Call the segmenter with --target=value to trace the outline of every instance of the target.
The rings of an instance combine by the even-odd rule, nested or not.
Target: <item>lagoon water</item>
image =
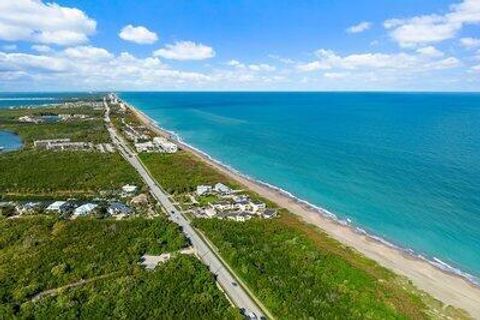
[[[121,97],[144,112],[166,129],[174,131],[186,142],[202,150],[218,160],[253,178],[278,186],[315,205],[325,208],[373,234],[432,259],[436,258],[473,275],[480,276],[480,94],[380,93],[122,93]]]
[[[0,130],[0,152],[4,152],[16,150],[21,148],[22,147],[22,143],[21,138],[17,135],[13,133],[6,131],[4,131]]]

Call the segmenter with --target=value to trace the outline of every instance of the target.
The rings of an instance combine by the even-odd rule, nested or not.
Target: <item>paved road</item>
[[[248,312],[253,312],[259,319],[264,316],[257,304],[253,301],[240,284],[239,285],[232,275],[219,259],[208,245],[199,235],[186,218],[174,206],[166,194],[153,179],[138,158],[136,154],[132,152],[123,138],[117,132],[110,122],[108,104],[105,102],[106,111],[105,116],[105,120],[113,142],[117,147],[125,159],[136,169],[150,189],[153,196],[157,199],[170,215],[170,219],[182,227],[184,233],[190,240],[198,255],[202,260],[217,277],[217,281],[226,292],[236,306]]]

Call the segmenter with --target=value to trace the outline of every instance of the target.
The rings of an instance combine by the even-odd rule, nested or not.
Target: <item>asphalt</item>
[[[132,152],[128,145],[111,124],[109,114],[109,105],[105,103],[106,110],[105,119],[107,123],[107,127],[113,142],[123,156],[137,171],[150,189],[151,194],[156,198],[165,209],[169,215],[169,219],[181,226],[184,234],[190,241],[203,263],[208,266],[210,271],[216,275],[216,280],[226,293],[232,302],[246,314],[250,314],[252,319],[259,318],[266,318],[259,307],[216,255],[213,250],[191,225],[189,220],[173,205],[168,196],[151,176],[138,158],[136,153]]]

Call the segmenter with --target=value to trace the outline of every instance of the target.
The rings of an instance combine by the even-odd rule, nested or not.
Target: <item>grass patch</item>
[[[11,152],[0,155],[0,194],[4,195],[13,194],[39,194],[44,196],[61,197],[76,196],[81,193],[88,194],[96,194],[102,190],[118,189],[126,183],[141,185],[141,180],[132,167],[117,153],[75,152],[55,152],[36,150],[27,150],[23,151]]]

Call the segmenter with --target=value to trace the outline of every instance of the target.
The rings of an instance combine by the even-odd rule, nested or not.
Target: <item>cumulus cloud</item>
[[[460,65],[460,61],[454,57],[449,57],[440,59],[436,59],[444,55],[439,51],[432,47],[427,47],[419,50],[418,54],[398,53],[391,54],[383,53],[367,53],[353,54],[345,56],[341,56],[330,50],[321,49],[314,52],[318,59],[314,61],[297,65],[297,70],[305,72],[310,72],[320,70],[342,69],[345,70],[402,70],[415,72],[419,71],[436,70],[451,68]]]
[[[346,29],[346,32],[349,33],[360,33],[370,29],[373,23],[364,21],[365,22],[361,22]]]
[[[433,46],[426,46],[428,47],[423,47],[416,50],[417,52],[418,53],[426,56],[435,57],[440,57],[444,56],[444,53],[437,49]]]
[[[461,38],[460,40],[460,44],[464,47],[468,48],[472,48],[479,47],[480,45],[480,38],[477,38],[467,37],[465,38]]]
[[[237,60],[231,60],[226,63],[229,66],[236,67],[234,68],[241,69],[255,71],[261,72],[259,71],[271,72],[276,70],[276,67],[271,65],[262,63],[260,64],[244,64]]]
[[[150,44],[154,43],[159,39],[156,33],[149,30],[145,27],[141,26],[126,25],[128,26],[123,27],[119,34],[119,37],[124,40],[132,42],[139,44]]]
[[[79,9],[61,6],[55,3],[44,3],[40,0],[2,0],[0,3],[0,39],[7,41],[28,41],[47,44],[70,45],[84,43],[88,41],[88,37],[94,33],[96,29],[96,21],[88,17],[84,12]]]
[[[64,55],[69,58],[83,60],[107,60],[113,58],[113,54],[112,54],[105,49],[91,46],[80,46],[76,47],[68,48],[64,50]]]
[[[443,41],[449,39],[454,38],[459,31],[467,24],[480,24],[480,0],[464,0],[463,2],[450,6],[449,12],[443,15],[434,14],[418,16],[405,19],[391,19],[384,22],[384,27],[390,31],[390,37],[400,45],[405,47],[414,46],[421,44],[434,43]]]
[[[158,56],[167,59],[179,60],[183,61],[188,60],[203,60],[211,58],[215,56],[215,52],[213,48],[199,43],[198,44],[191,41],[180,41],[173,44],[168,44],[163,48],[159,49],[154,52],[154,56]]]

